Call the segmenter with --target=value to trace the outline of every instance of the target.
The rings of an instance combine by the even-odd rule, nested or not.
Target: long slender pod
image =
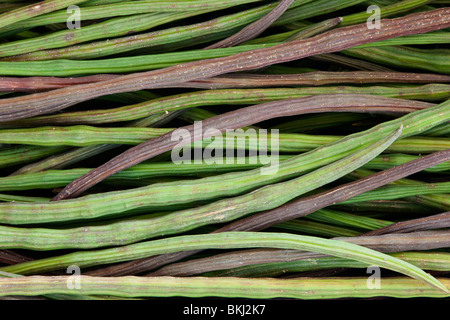
[[[367,277],[336,278],[284,279],[252,279],[224,277],[191,277],[98,277],[80,276],[81,284],[80,289],[75,293],[89,295],[105,295],[123,297],[189,297],[193,298],[212,297],[262,299],[281,298],[310,299],[333,299],[350,297],[365,298],[382,296],[396,298],[446,298],[450,295],[413,279],[401,278],[389,278],[383,279],[383,286],[378,290],[370,289],[367,285]],[[68,288],[67,283],[72,279],[67,276],[48,277],[38,276],[7,279],[0,279],[1,295],[25,295],[32,296],[61,293],[74,294],[74,290]],[[445,278],[438,278],[445,286],[450,287],[450,281]]]

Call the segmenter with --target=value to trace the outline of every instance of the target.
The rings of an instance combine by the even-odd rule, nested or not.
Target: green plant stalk
[[[280,230],[284,230],[284,232],[297,233],[309,235],[319,236],[326,237],[348,237],[357,236],[362,233],[353,230],[337,226],[328,225],[323,223],[298,219],[293,220],[276,225],[274,228]]]
[[[119,183],[124,180],[137,182],[144,179],[167,176],[196,176],[207,173],[214,173],[214,174],[259,168],[264,165],[258,157],[247,157],[238,162],[236,157],[230,164],[230,160],[217,163],[207,163],[203,161],[201,164],[194,163],[184,164],[175,164],[172,162],[148,163],[143,163],[124,170],[106,179],[105,182],[112,183]],[[72,181],[80,177],[90,171],[90,168],[75,168],[77,169],[55,170],[47,170],[40,172],[18,174],[0,178],[0,191],[43,189],[49,189],[63,187]],[[417,156],[398,154],[384,154],[375,158],[360,168],[383,170],[408,162],[418,158]],[[440,172],[450,170],[450,163],[446,162],[424,170],[430,172]],[[280,161],[284,161],[294,157],[290,155],[279,155]]]
[[[422,216],[424,211],[430,211],[430,208],[424,205],[421,205],[404,200],[383,200],[379,201],[363,202],[343,205],[336,205],[336,209],[345,210],[350,212],[354,212],[360,215],[365,215],[378,218],[383,217],[387,219],[393,219],[391,218],[401,219],[405,219],[405,216],[410,217],[416,215]]]
[[[176,111],[172,112],[157,113],[143,119],[141,119],[146,121],[142,123],[142,124],[137,121],[129,123],[129,126],[134,127],[162,127],[169,123],[173,120],[175,119],[179,119],[180,117],[186,110],[181,109]]]
[[[410,45],[417,45],[446,44],[450,42],[450,32],[440,31],[436,32],[432,32],[418,35],[410,35],[394,38],[388,39],[381,41],[375,42],[368,44],[359,45],[354,47],[356,49],[362,48],[377,47],[389,46]]]
[[[0,143],[50,146],[87,146],[105,144],[136,145],[176,129],[173,128],[130,128],[124,127],[112,128],[85,126],[73,126],[69,127],[40,127],[28,129],[10,129],[0,130]],[[277,134],[277,147],[278,152],[294,153],[311,150],[324,145],[340,140],[343,136],[295,134],[282,134]],[[410,137],[394,143],[387,149],[392,152],[421,153],[434,152],[450,148],[450,139],[446,138]],[[234,145],[249,150],[259,150],[259,135],[256,131],[254,138],[249,138],[247,132],[242,133],[236,133],[231,137],[225,134],[220,136],[223,141],[223,150],[228,145]],[[206,139],[202,141],[202,147],[208,147],[212,141]],[[272,144],[268,142],[267,149],[272,150]],[[267,138],[271,139],[272,135],[268,133]],[[194,147],[197,144],[190,144]]]
[[[108,38],[113,38],[118,36],[127,35],[131,32],[135,33],[153,28],[159,25],[179,19],[186,18],[198,14],[204,13],[207,11],[198,11],[200,12],[174,13],[151,13],[115,18],[102,22],[86,26],[79,29],[69,29],[29,39],[21,40],[0,44],[0,57],[12,56],[41,50],[65,47],[94,40]]]
[[[364,236],[371,236],[385,234],[400,233],[404,233],[413,232],[421,230],[429,230],[444,229],[450,227],[450,212],[445,212],[438,214],[424,217],[420,218],[403,221],[399,221],[391,225],[375,230],[364,233]]]
[[[360,59],[352,58],[338,54],[332,53],[323,54],[310,57],[310,59],[321,62],[330,63],[334,65],[343,66],[347,68],[355,69],[360,71],[385,72],[385,73],[394,72],[394,70],[387,67]]]
[[[377,6],[384,7],[390,5],[396,2],[397,1],[389,0],[372,0],[370,1],[371,2],[367,1],[363,3],[368,6],[372,4],[379,5]]]
[[[425,195],[432,195],[442,197],[444,202],[448,205],[450,199],[445,193],[449,193],[450,183],[435,183],[433,184],[426,184],[417,186],[409,185],[396,185],[380,188],[374,191],[369,191],[363,195],[357,196],[348,201],[341,203],[344,205],[352,203],[380,200],[395,200],[413,196],[418,197]],[[318,221],[331,222],[336,222],[341,225],[357,227],[372,230],[389,225],[391,222],[376,220],[364,217],[359,220],[359,217],[343,213],[339,216],[334,212],[327,212],[327,214],[317,214]],[[0,195],[0,200],[5,201],[40,202],[49,202],[49,198],[4,195]],[[125,179],[119,180],[115,179],[114,185],[129,181]],[[141,183],[141,179],[137,180],[130,180],[137,184]],[[112,183],[109,179],[106,183]],[[312,218],[317,218],[314,214]]]
[[[117,147],[118,145],[107,144],[103,145],[96,145],[74,149],[42,160],[38,162],[27,165],[23,167],[11,174],[12,175],[37,172],[53,169],[61,169],[78,162],[111,150]],[[166,113],[156,114],[150,117],[146,118],[149,126],[159,126],[164,124],[175,116],[177,116],[177,111],[167,114]],[[143,96],[151,95],[149,92]]]
[[[438,183],[432,183],[412,185],[397,185],[387,186],[374,190],[368,192],[343,202],[343,204],[348,203],[352,203],[362,201],[385,200],[390,200],[421,195],[440,194],[450,193],[450,182],[440,182]],[[447,199],[447,204],[450,200],[450,196],[448,195],[444,197]]]
[[[113,17],[142,14],[152,12],[176,12],[197,11],[197,14],[202,11],[207,10],[218,10],[238,5],[261,1],[259,0],[229,0],[223,1],[212,0],[208,1],[126,1],[115,3],[104,4],[96,6],[82,6],[82,20],[85,21]],[[68,15],[66,10],[62,10],[39,16],[15,23],[0,29],[0,33],[11,31],[17,29],[29,29],[49,24],[62,23],[66,23]],[[87,3],[82,4],[86,5]]]
[[[415,280],[404,278],[389,278],[383,279],[383,286],[378,290],[369,289],[367,285],[367,277],[359,278],[346,278],[342,277],[336,278],[273,279],[212,278],[202,277],[194,277],[190,278],[182,277],[95,277],[81,276],[81,290],[76,290],[76,294],[93,295],[103,295],[123,297],[187,297],[191,298],[210,297],[261,299],[281,298],[310,299],[365,298],[375,297],[410,298],[446,298],[450,295]],[[67,283],[71,278],[66,276],[54,277],[36,277],[1,279],[0,285],[3,295],[27,295],[32,296],[57,293],[74,294],[74,290],[68,289]],[[450,282],[447,278],[438,279],[449,288]]]
[[[49,0],[40,2],[21,7],[17,9],[4,13],[0,15],[0,29],[11,24],[36,16],[51,12],[59,9],[66,8],[72,5],[78,4],[87,1],[85,0]]]
[[[70,60],[62,59],[58,60],[32,61],[0,61],[0,74],[4,75],[25,76],[69,76],[104,73],[121,73],[151,70],[172,66],[180,63],[192,61],[222,57],[232,55],[238,53],[270,46],[271,45],[264,45],[239,46],[230,48],[226,48],[206,50],[189,50],[181,52],[172,52],[156,54],[131,56],[106,59],[99,59],[94,61],[88,60]]]
[[[397,45],[408,45],[441,44],[445,44],[449,42],[449,32],[441,31],[436,31],[427,33],[412,35],[400,36],[395,38],[387,39],[361,45],[355,46],[355,49],[359,48],[380,47]],[[275,45],[287,41],[292,41],[291,38],[298,32],[301,36],[304,32],[307,36],[310,31],[314,32],[316,28],[321,28],[321,22],[316,24],[302,28],[298,31],[297,30],[280,33],[254,39],[245,43],[247,45],[253,45],[270,44]],[[327,19],[324,23],[328,21]]]
[[[0,168],[8,167],[19,164],[26,163],[66,150],[67,150],[67,147],[61,146],[53,147],[31,146],[14,146],[14,147],[3,149],[5,150],[0,150]]]
[[[384,170],[389,168],[395,166],[417,159],[419,156],[412,155],[406,154],[383,154],[369,162],[363,169],[380,170]],[[428,168],[423,171],[432,172],[437,172],[448,171],[450,168],[450,162],[445,162],[430,168]]]
[[[416,203],[423,204],[429,207],[433,207],[442,210],[450,210],[450,197],[446,194],[433,194],[429,195],[416,195],[411,197],[410,200]]]
[[[314,27],[319,25],[319,23],[316,24],[304,26],[298,29],[287,31],[280,33],[272,34],[267,36],[261,37],[256,38],[243,43],[243,45],[252,45],[271,44],[275,44],[283,42],[297,34],[304,31],[307,33],[310,26],[312,30],[316,29]]]
[[[91,52],[93,48],[87,46],[80,46],[72,47],[68,50],[61,50],[39,51],[26,54],[22,51],[31,52],[35,42],[40,45],[39,49],[45,49],[42,45],[42,41],[37,41],[41,38],[36,39],[31,39],[27,42],[21,41],[20,46],[24,46],[28,45],[31,49],[26,49],[26,46],[21,52],[17,51],[15,54],[23,53],[25,54],[7,58],[13,54],[8,52],[4,61],[25,62],[31,63],[35,60],[43,61],[51,59],[82,59],[96,58],[109,55],[114,53],[108,42],[97,42],[99,52]],[[383,40],[368,44],[357,46],[354,49],[372,47],[382,47],[396,45],[438,44],[443,43],[448,43],[449,39],[448,32],[431,32],[423,34],[403,36],[392,39]],[[207,41],[216,39],[218,35],[211,38],[200,38],[194,42],[189,42],[180,30],[175,31],[168,29],[166,33],[158,32],[154,34],[162,39],[148,36],[150,42],[146,46],[155,46],[168,43],[168,38],[174,47],[169,50],[172,51],[180,47],[191,45],[198,43],[203,43]],[[263,45],[270,46],[276,45],[289,39],[295,32],[286,32],[283,33],[253,40],[246,43],[248,45],[259,46]],[[71,45],[67,42],[67,38],[72,38],[73,33],[68,31],[61,31],[61,35],[55,34],[47,36],[50,40],[57,38],[61,39],[60,44],[56,46],[49,42],[47,48],[57,48],[58,46]],[[178,19],[183,18],[182,13],[169,13],[156,15],[163,21],[169,19]],[[130,42],[125,39],[122,41],[129,44],[131,48],[121,48],[120,52],[132,50],[133,46],[140,49],[143,45],[143,42],[133,42],[134,38],[130,38]],[[142,69],[142,62],[136,62],[136,66],[128,64],[121,68],[121,70],[133,68],[133,71],[147,70],[151,70],[153,62],[149,69]],[[40,75],[60,75],[69,71],[63,70],[59,71],[55,70],[43,70]],[[82,65],[93,65],[93,68],[101,68],[101,66],[96,66],[93,61],[85,60]],[[83,57],[76,53],[78,51],[84,51],[90,53]],[[87,36],[93,37],[95,33],[98,37],[102,37],[101,33],[90,32]],[[133,61],[133,57],[126,57],[116,61],[121,62],[125,59]],[[176,58],[180,56],[175,53],[167,57]],[[30,76],[31,70],[22,70],[23,72]],[[20,50],[19,46],[14,44],[13,50]],[[76,63],[72,63],[75,70],[80,69],[81,66],[76,67]],[[72,42],[79,43],[83,41],[78,41],[76,36]],[[9,43],[4,45],[6,49],[14,43]],[[70,60],[63,63],[66,64],[71,64]],[[193,61],[191,60],[183,60],[182,62]],[[11,74],[19,75],[11,71]],[[172,64],[167,64],[163,66],[174,65]],[[176,34],[177,38],[171,34]],[[179,59],[184,59],[181,55]],[[18,69],[22,65],[17,65]],[[40,66],[36,64],[36,69]],[[13,66],[9,66],[6,71]],[[185,16],[190,13],[184,13]],[[214,51],[219,49],[210,49]],[[124,71],[115,71],[119,73]],[[119,42],[116,47],[121,44]],[[165,52],[160,55],[165,55]]]
[[[2,57],[21,54],[18,59],[35,60],[60,59],[90,59],[127,52],[134,50],[164,45],[167,48],[163,51],[174,51],[174,45],[186,45],[186,41],[191,45],[204,43],[220,39],[224,36],[232,34],[238,29],[261,18],[268,13],[272,9],[273,5],[266,5],[261,7],[248,10],[221,17],[208,21],[186,26],[178,26],[163,30],[119,38],[111,39],[57,49],[49,50],[39,50],[39,45],[33,45],[25,50],[10,50],[6,52],[0,47],[0,52]],[[166,13],[161,15],[195,15],[196,12],[180,13]],[[102,32],[93,32],[94,35],[102,36]],[[125,17],[120,19],[130,19],[129,17]],[[84,30],[86,28],[81,28],[80,32]],[[93,36],[90,32],[87,36]],[[168,49],[169,44],[172,48]]]
[[[446,99],[450,92],[450,85],[442,84],[429,84],[421,86],[407,86],[398,88],[394,87],[380,86],[359,87],[352,86],[290,88],[239,89],[204,90],[158,98],[140,103],[106,110],[97,110],[78,112],[70,112],[53,115],[47,115],[5,123],[6,126],[16,125],[21,126],[34,126],[64,124],[94,124],[120,122],[140,119],[155,114],[163,113],[203,106],[249,105],[267,102],[325,94],[371,94],[385,97],[403,99],[435,100]],[[424,107],[433,105],[415,101],[416,104]],[[137,122],[139,126],[149,124]]]
[[[76,146],[86,146],[102,144],[128,144],[133,145],[161,135],[174,129],[144,128],[129,128],[125,127],[109,128],[103,128],[88,126],[73,126],[71,127],[41,127],[26,129],[22,129],[0,130],[0,139],[1,143],[18,144],[38,145],[49,146],[61,145]],[[48,141],[44,141],[39,142],[40,139],[49,139]]]
[[[286,41],[291,41],[308,38],[321,33],[329,30],[334,27],[343,20],[339,17],[337,18],[329,19],[316,23],[313,24],[304,28],[293,34],[286,39]]]
[[[86,296],[74,294],[65,295],[63,294],[51,294],[43,296],[47,298],[54,300],[113,300],[120,299],[113,297],[109,296],[105,297],[99,296]],[[15,278],[24,277],[24,276],[11,273],[0,272],[0,278]]]
[[[19,40],[28,39],[34,37],[36,37],[40,35],[39,33],[33,31],[25,30],[26,31],[22,31],[14,35],[14,39],[21,39]]]
[[[87,1],[81,4],[80,6],[83,7],[87,8],[87,7],[103,5],[117,3],[125,1],[123,0],[87,0]]]
[[[46,60],[49,55],[59,59],[63,58],[68,59],[87,59],[121,53],[137,49],[148,48],[149,45],[164,44],[168,50],[172,51],[178,48],[195,44],[199,44],[223,38],[223,30],[216,34],[210,30],[205,31],[199,24],[193,26],[183,33],[186,27],[169,29],[167,35],[160,41],[150,34],[139,35],[133,38],[128,37],[109,41],[103,41],[83,46],[76,46],[58,50],[44,51],[39,51],[27,54],[20,58],[28,60]],[[272,10],[276,4],[270,4],[218,19],[216,21],[225,20],[230,20],[226,30],[232,30],[224,36],[233,34],[233,28],[238,28],[243,25],[248,24],[264,16]],[[281,19],[291,11],[299,7],[301,12],[304,17],[313,17],[324,12],[322,7],[317,11],[318,5],[317,1],[312,5],[308,5],[312,0],[296,0],[291,6],[291,8],[281,16]],[[360,0],[344,1],[340,0],[339,8],[347,7],[362,1]],[[327,4],[325,0],[320,0],[322,6]],[[259,14],[259,17],[251,17],[252,14]],[[328,11],[333,11],[337,7],[333,7]],[[208,33],[208,38],[204,35]],[[296,11],[295,15],[300,14]],[[169,50],[167,47],[170,44]]]
[[[30,30],[24,29],[19,29],[17,30],[13,30],[9,32],[5,32],[0,34],[0,41],[1,43],[5,43],[8,41],[5,39],[9,39],[9,41],[17,40],[22,39],[27,39],[29,34],[30,35],[35,32],[35,36],[39,35],[38,33]],[[47,29],[54,28],[54,29],[58,27],[60,31],[61,26],[52,25],[47,27]],[[24,35],[26,36],[24,38],[23,34]],[[6,27],[7,28],[10,26]]]
[[[444,123],[444,124],[437,126],[427,131],[424,135],[432,137],[445,136],[449,136],[450,134],[450,123]]]
[[[185,121],[190,124],[196,123],[194,122],[196,121],[202,121],[206,119],[211,118],[218,115],[218,113],[216,112],[212,112],[212,111],[201,108],[190,108],[192,109],[183,110],[183,111],[178,118],[179,119]],[[147,127],[147,119],[151,119],[151,117],[141,119],[133,123],[140,127],[143,126]],[[256,129],[259,127],[255,126],[251,126],[252,128]],[[250,127],[245,127],[247,128],[243,128],[243,129],[247,129]]]
[[[318,0],[290,9],[281,16],[273,25],[276,26],[281,26],[293,22],[317,16],[319,16],[352,6],[362,3],[365,0]]]
[[[397,185],[402,185],[407,191],[408,185],[410,188],[414,188],[414,186],[419,186],[419,189],[422,189],[426,192],[423,194],[413,194],[409,196],[409,200],[415,203],[423,204],[432,207],[446,211],[450,209],[450,197],[445,194],[440,194],[437,192],[432,192],[432,194],[427,194],[428,192],[424,190],[427,189],[427,184],[420,181],[413,180],[409,179],[399,179],[392,184]],[[360,168],[350,175],[357,178],[367,176],[373,173],[372,171],[365,169]],[[434,187],[433,184],[428,184],[428,188],[431,189]],[[447,193],[446,191],[443,192]]]
[[[404,261],[368,248],[338,240],[333,240],[316,237],[277,233],[255,232],[226,232],[223,233],[174,237],[134,244],[120,248],[105,249],[101,251],[91,251],[77,252],[61,256],[31,261],[1,268],[2,271],[19,274],[27,274],[58,269],[73,265],[84,267],[139,258],[160,254],[203,249],[225,249],[238,248],[261,247],[310,251],[359,261],[383,267],[403,274],[418,280],[423,281],[432,286],[448,293],[447,287],[433,277],[417,267]]]
[[[316,221],[339,226],[355,228],[358,230],[374,230],[390,225],[394,222],[366,217],[329,209],[321,209],[306,216],[306,218]]]
[[[27,1],[24,0],[23,1],[21,0],[1,0],[0,2],[5,3],[17,3],[19,4]]]
[[[226,47],[230,47],[238,45],[243,43],[248,40],[255,38],[269,28],[272,24],[275,21],[293,4],[294,0],[281,0],[276,7],[267,14],[261,18],[254,22],[246,26],[234,34],[223,39],[215,43],[211,44],[204,48],[205,49],[219,48]],[[305,0],[304,2],[308,2],[311,0]]]
[[[129,92],[125,92],[117,94],[103,96],[96,99],[102,101],[117,102],[125,104],[129,104],[130,102],[135,103],[146,101],[158,98],[161,96],[153,92],[142,90],[143,91]]]
[[[307,234],[316,236],[333,237],[349,237],[361,235],[363,233],[357,231],[342,227],[338,226],[330,225],[313,221],[302,220],[300,219],[296,219],[273,226],[275,228],[295,233]],[[0,201],[14,201],[37,202],[44,203],[49,202],[50,198],[31,197],[19,196],[15,196],[0,194]],[[146,219],[146,216],[142,216],[141,215],[142,219]]]
[[[201,207],[188,209],[147,220],[130,220],[100,227],[82,228],[82,234],[77,228],[64,230],[40,229],[25,229],[10,227],[0,227],[0,247],[7,248],[31,248],[39,250],[50,250],[67,246],[72,247],[97,247],[107,245],[130,243],[139,239],[182,232],[208,224],[230,221],[247,214],[274,208],[290,200],[347,174],[369,161],[382,151],[398,137],[401,130],[397,130],[373,144],[348,156],[302,176],[288,181],[264,187],[243,195],[232,198],[227,198]],[[87,219],[103,216],[97,211],[104,210],[103,215],[110,215],[121,210],[113,209],[120,206],[129,210],[132,206],[136,206],[136,201],[131,203],[125,198],[117,205],[118,196],[114,197],[115,193],[109,193],[110,201],[102,201],[100,207],[98,201],[94,201],[94,205],[89,209],[72,205],[78,200],[69,200],[44,204],[12,203],[0,204],[2,210],[1,219],[4,224],[36,223]],[[187,188],[182,188],[179,181],[177,185],[176,199],[172,202],[164,201],[164,205],[171,203],[179,203],[183,198],[179,191],[185,192]],[[115,236],[111,240],[111,231],[118,228],[133,228],[133,232],[119,232],[120,236]],[[43,212],[45,206],[47,210],[46,214],[35,215],[36,209]],[[52,238],[37,236],[41,233],[48,234],[53,233]],[[86,196],[86,200],[98,198],[106,198],[101,196],[93,197]],[[197,184],[195,191],[205,184]],[[201,198],[207,199],[206,195],[202,192]],[[68,237],[69,234],[76,234],[76,237]],[[220,189],[222,198],[225,192]],[[60,237],[64,238],[54,243]],[[156,190],[162,190],[161,186]]]
[[[127,169],[112,176],[104,181],[119,184],[121,180],[136,181],[155,177],[174,176],[194,176],[205,173],[219,173],[253,169],[263,166],[259,158],[245,158],[245,163],[240,163],[235,160],[231,163],[226,163],[225,161],[221,164],[210,164],[203,162],[199,164],[194,163],[188,164],[175,164],[171,162],[140,164]],[[91,170],[87,168],[75,168],[77,169],[57,170],[47,170],[42,172],[19,174],[0,178],[0,191],[13,190],[19,190],[42,189],[62,187]],[[281,161],[291,158],[291,156],[280,156]]]
[[[41,203],[45,203],[49,202],[49,199],[48,198],[40,197],[36,197],[20,196],[4,194],[0,194],[0,201],[4,201],[11,202],[15,201],[24,202]]]
[[[287,273],[291,273],[338,268],[367,268],[369,265],[357,261],[334,257],[313,257],[294,261],[256,264],[233,268],[226,270],[209,271],[201,274],[201,276],[216,277],[249,277],[253,278],[262,277],[275,277]],[[390,256],[396,257],[414,265],[422,269],[437,271],[450,271],[450,254],[437,252],[430,253],[426,252],[402,252],[398,253],[389,253]]]
[[[106,21],[93,24],[74,30],[64,30],[26,40],[21,40],[0,44],[0,56],[4,57],[24,54],[36,51],[65,47],[90,41],[100,39],[117,37],[148,30],[156,26],[181,19],[207,13],[216,10],[221,9],[235,5],[235,1],[229,2],[222,2],[219,7],[212,5],[205,5],[197,4],[201,8],[179,12],[155,13],[145,13],[150,10],[141,10],[141,13],[137,7],[139,15],[135,15],[123,17],[115,17]],[[209,22],[189,27],[177,27],[178,32],[172,32],[171,28],[165,33],[162,31],[153,32],[147,36],[156,41],[161,34],[167,38],[166,43],[177,40],[176,36],[181,36],[184,29],[192,33],[195,29],[208,28],[210,33],[214,33],[215,27],[220,32],[227,30],[227,26],[222,26],[220,19]],[[97,13],[107,13],[107,9],[99,7],[91,9]],[[135,3],[139,6],[149,7],[149,5],[140,1]],[[113,6],[121,6],[130,7],[129,3],[113,4]],[[128,11],[122,9],[121,12],[125,13]],[[171,5],[170,8],[174,8],[177,5]],[[195,40],[195,31],[192,35]],[[159,4],[155,4],[164,6],[168,4]],[[85,12],[83,9],[83,20]],[[241,22],[238,18],[237,22]],[[234,27],[232,23],[230,27]],[[151,41],[149,44],[153,45]]]
[[[323,129],[335,127],[338,127],[342,125],[350,125],[357,123],[361,121],[368,120],[368,115],[364,114],[354,113],[324,113],[320,114],[313,114],[304,116],[299,119],[291,120],[281,123],[279,123],[275,126],[269,127],[272,129],[278,129],[282,133],[294,133],[315,132],[320,133]]]
[[[347,49],[342,52],[347,55],[391,66],[406,68],[416,68],[444,74],[450,74],[450,50],[446,49],[422,49],[399,46],[384,46],[382,47],[358,48]]]
[[[308,38],[326,31],[331,29],[338,24],[342,20],[339,18],[333,18],[309,25],[301,27],[301,28],[285,32],[257,38],[248,41],[244,43],[248,45],[253,44],[274,43],[286,41],[291,41],[295,40]]]
[[[79,161],[83,159],[89,158],[104,152],[111,150],[113,145],[94,145],[94,146],[82,148],[73,149],[66,151],[67,149],[58,150],[58,152],[53,152],[53,154],[47,154],[45,159],[27,165],[17,170],[10,175],[12,176],[25,173],[30,173],[44,171],[50,168],[58,169],[59,168],[68,166]],[[44,147],[47,148],[56,148],[54,147]]]
[[[0,13],[4,13],[10,11],[14,9],[16,9],[22,6],[20,3],[1,3],[0,6]]]

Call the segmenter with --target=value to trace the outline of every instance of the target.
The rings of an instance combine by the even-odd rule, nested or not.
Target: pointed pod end
[[[450,290],[446,287],[445,287],[443,284],[441,288],[445,293],[450,294]]]
[[[430,275],[430,276],[434,278],[434,280],[432,286],[442,291],[447,294],[450,294],[450,290],[442,283],[437,279]]]

